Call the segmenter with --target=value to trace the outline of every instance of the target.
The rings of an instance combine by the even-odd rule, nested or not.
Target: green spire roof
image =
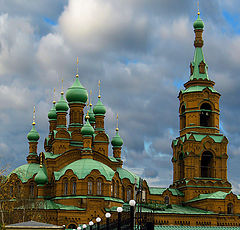
[[[112,139],[111,143],[113,147],[121,147],[123,145],[123,141],[121,137],[120,138],[118,131],[118,127],[116,130],[116,134]]]
[[[48,114],[49,121],[50,120],[56,120],[57,118],[56,107],[55,103],[56,103],[54,100],[53,105]]]
[[[89,122],[89,116],[88,115],[86,116],[87,120],[86,123],[84,125],[81,130],[82,135],[93,135],[94,134],[94,130],[92,126]]]
[[[48,178],[46,174],[47,174],[46,172],[46,168],[41,165],[40,166],[39,170],[38,172],[34,179],[37,184],[37,185],[41,186],[45,185],[48,181]]]
[[[106,111],[106,109],[104,105],[102,103],[100,99],[100,95],[98,98],[99,98],[97,104],[94,106],[93,111],[95,115],[105,115]]]
[[[95,123],[95,116],[92,108],[92,104],[88,105],[90,106],[88,116],[89,114],[89,119],[90,123]],[[85,116],[85,121],[87,121],[87,116]]]
[[[204,24],[201,18],[200,19],[200,15],[198,12],[198,16],[196,20],[193,25],[194,29],[203,29],[204,28]]]
[[[191,62],[193,69],[193,73],[190,77],[190,80],[197,79],[203,79],[209,80],[208,73],[208,67],[205,61],[204,56],[202,49],[203,48],[197,47],[195,49],[194,58],[193,62]],[[206,66],[204,66],[205,70],[204,73],[200,73],[199,67],[200,63],[202,63]]]
[[[82,85],[79,80],[79,78],[77,74],[76,77],[75,81],[71,87],[69,88],[68,89],[66,93],[66,98],[69,103],[86,103],[87,99],[88,99],[88,95],[87,91]]]
[[[56,104],[56,111],[59,112],[67,112],[69,108],[67,103],[64,98],[63,94],[65,93],[61,92],[61,96],[60,99]]]
[[[35,127],[35,122],[33,122],[33,124],[31,125],[33,125],[31,130],[28,134],[27,137],[30,143],[31,142],[37,142],[39,140],[40,136]]]

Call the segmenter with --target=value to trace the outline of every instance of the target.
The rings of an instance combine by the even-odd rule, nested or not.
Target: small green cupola
[[[39,186],[44,186],[47,182],[48,184],[48,178],[42,164],[40,164],[40,167],[38,172],[34,179],[34,180],[37,184]]]
[[[76,78],[72,86],[69,88],[68,89],[66,93],[66,98],[69,104],[70,103],[81,103],[85,104],[88,98],[88,94],[87,91],[80,82],[79,80],[79,76],[77,73]]]
[[[29,142],[38,142],[38,141],[40,137],[40,136],[35,127],[35,106],[34,108],[34,116],[33,120],[32,127],[31,131],[27,134],[27,138]]]
[[[201,18],[200,17],[200,12],[198,12],[198,16],[196,20],[193,25],[194,29],[203,29],[204,28],[204,24]]]
[[[105,115],[106,111],[106,109],[104,105],[102,103],[100,99],[101,97],[99,94],[98,99],[98,101],[96,105],[94,106],[93,111],[95,115],[103,115],[101,116]]]
[[[113,147],[118,147],[118,148],[122,147],[123,143],[123,141],[119,134],[119,130],[120,129],[116,128],[116,133],[114,137],[112,139],[111,143]]]
[[[88,113],[89,117],[89,120],[91,124],[95,123],[95,116],[92,108],[92,104],[90,104],[89,107],[90,107],[89,110],[89,115]],[[87,114],[85,117],[85,121],[87,121]]]
[[[69,108],[67,103],[66,100],[65,101],[63,94],[64,96],[64,92],[62,90],[60,99],[56,104],[56,112],[67,112]]]
[[[85,136],[90,136],[94,134],[94,130],[92,126],[89,122],[90,117],[89,117],[88,113],[86,117],[86,122],[82,128],[81,129],[81,134]]]
[[[48,115],[49,120],[57,120],[56,105],[56,101],[53,101],[53,104],[51,109],[49,110]]]

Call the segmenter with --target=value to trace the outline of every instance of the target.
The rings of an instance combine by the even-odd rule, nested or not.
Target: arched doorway
[[[213,172],[213,154],[211,152],[207,151],[203,152],[201,160],[201,177],[209,178],[214,177]]]

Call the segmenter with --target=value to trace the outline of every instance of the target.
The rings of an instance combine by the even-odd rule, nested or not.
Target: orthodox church
[[[88,99],[87,91],[80,82],[77,74],[73,85],[67,89],[65,97],[62,90],[59,102],[54,102],[48,114],[49,128],[49,133],[45,140],[44,146],[45,152],[38,153],[37,148],[39,137],[36,125],[34,120],[31,131],[27,135],[29,145],[29,153],[27,157],[27,164],[20,166],[9,174],[10,187],[10,193],[17,197],[21,189],[26,196],[44,202],[42,208],[47,213],[46,222],[75,228],[79,224],[87,223],[99,216],[103,219],[106,212],[116,213],[117,207],[127,208],[128,200],[135,199],[140,204],[142,213],[153,213],[155,225],[221,226],[240,226],[240,197],[231,192],[231,185],[227,177],[227,149],[228,139],[219,131],[219,118],[220,114],[219,105],[220,94],[214,89],[214,82],[208,77],[208,66],[204,58],[202,47],[204,43],[202,37],[204,26],[199,14],[193,25],[195,36],[194,44],[195,50],[193,60],[190,64],[190,77],[179,94],[180,135],[172,143],[173,182],[168,188],[150,187],[148,183],[124,168],[121,153],[123,142],[117,126],[115,135],[111,140],[105,131],[104,121],[106,109],[102,102],[100,92],[97,103],[94,107],[90,102],[87,114],[84,117],[84,108]],[[112,147],[111,154],[109,150],[110,143]],[[69,121],[67,126],[67,116]]]

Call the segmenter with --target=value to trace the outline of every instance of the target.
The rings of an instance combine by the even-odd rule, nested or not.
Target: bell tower
[[[184,85],[185,89],[180,91],[178,98],[180,103],[179,109],[180,125],[180,136],[175,139],[172,143],[173,153],[172,163],[173,163],[173,187],[180,189],[185,193],[185,199],[190,199],[202,193],[210,193],[218,191],[230,191],[231,185],[227,180],[227,146],[228,142],[227,138],[220,133],[219,126],[219,114],[220,116],[219,104],[220,94],[214,88],[214,82],[209,79],[208,74],[208,66],[205,60],[202,48],[204,43],[202,37],[204,24],[200,17],[199,11],[197,19],[193,24],[195,36],[194,47],[195,47],[194,58],[190,65],[190,79]]]

